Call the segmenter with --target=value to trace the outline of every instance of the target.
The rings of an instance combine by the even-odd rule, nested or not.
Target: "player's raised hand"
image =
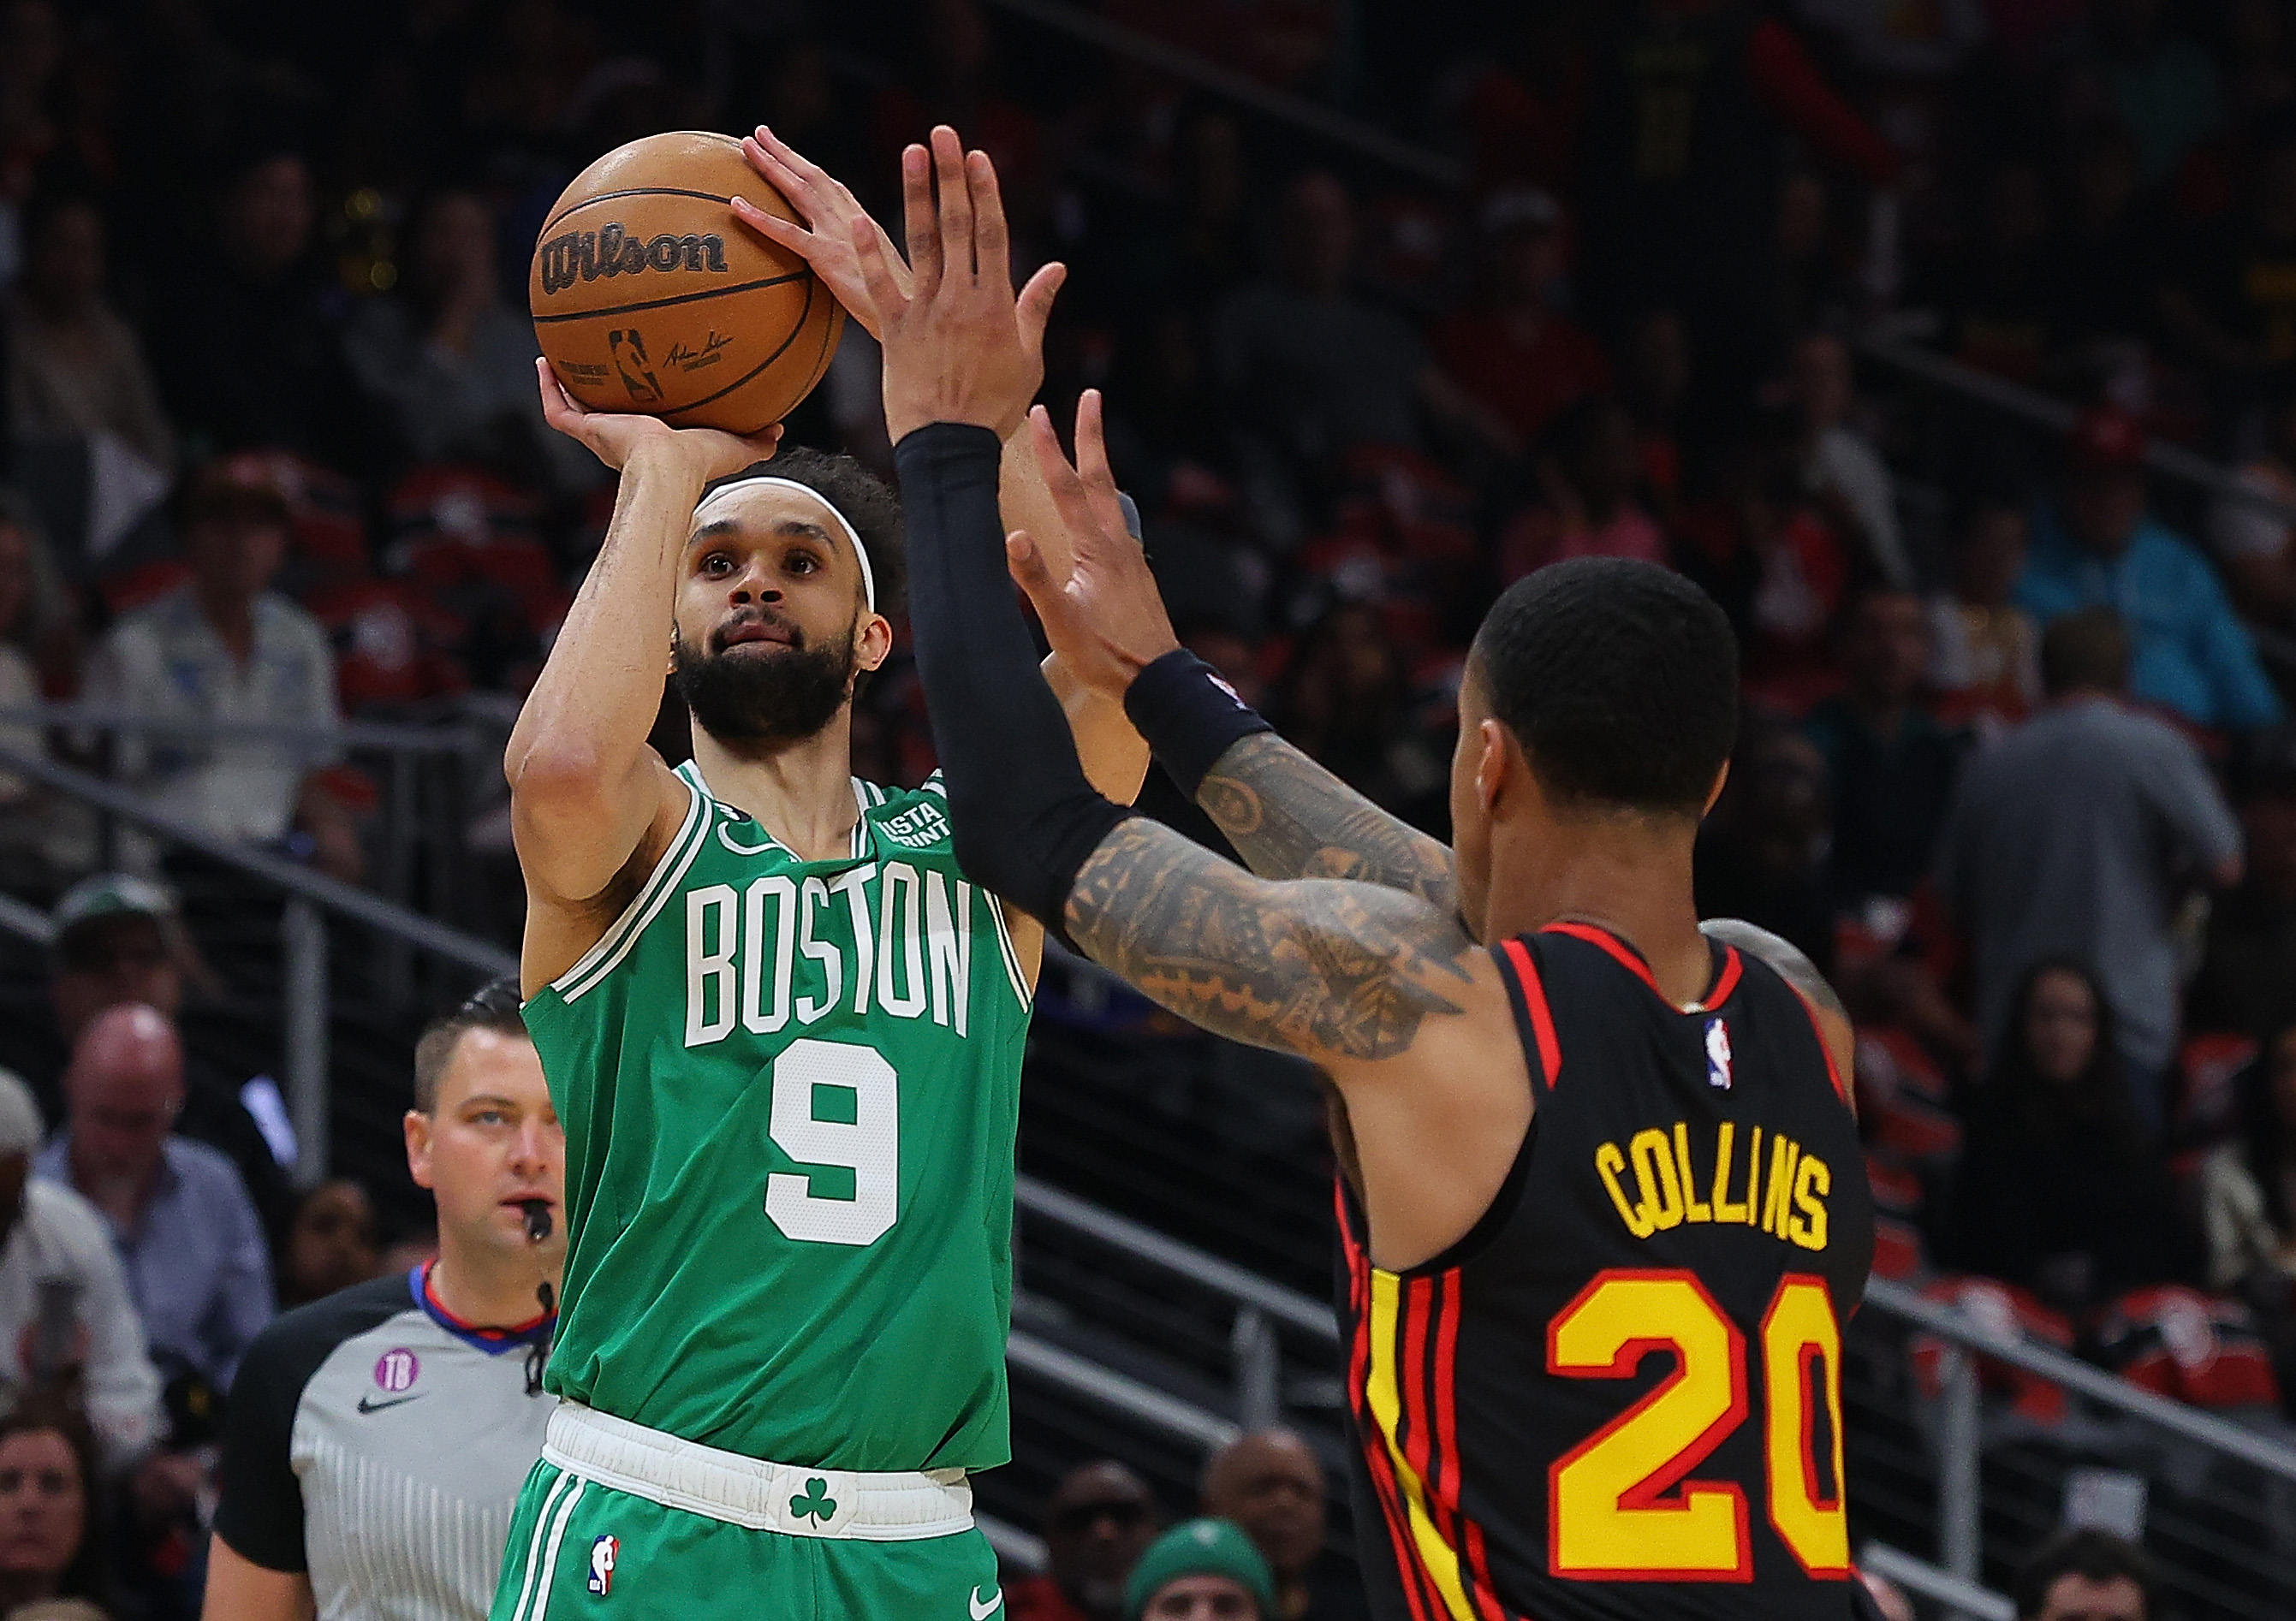
[[[1072,547],[1072,565],[1066,582],[1058,581],[1035,539],[1022,529],[1007,536],[1008,568],[1035,607],[1054,651],[1084,685],[1120,703],[1133,679],[1145,665],[1179,646],[1143,549],[1128,529],[1103,442],[1102,395],[1089,389],[1079,398],[1076,424],[1077,465],[1064,457],[1048,411],[1038,405],[1029,413],[1034,451]]]
[[[804,223],[785,220],[741,196],[732,199],[732,210],[745,226],[801,256],[856,321],[882,341],[883,316],[869,290],[855,245],[857,230],[873,234],[888,273],[905,297],[911,290],[910,268],[890,238],[843,184],[797,151],[762,124],[741,143],[743,155],[753,168],[785,197]]]
[[[776,423],[754,435],[743,436],[711,429],[676,429],[655,416],[592,411],[569,395],[546,359],[537,357],[536,364],[542,408],[546,424],[589,448],[605,465],[619,471],[640,455],[653,450],[686,456],[704,481],[728,476],[775,454],[783,429]]]
[[[896,443],[914,430],[938,422],[987,426],[1006,438],[1021,426],[1042,379],[1044,329],[1066,267],[1054,262],[1040,268],[1016,297],[1011,285],[1009,235],[994,168],[985,152],[964,152],[954,130],[943,125],[933,129],[931,150],[913,145],[902,153],[905,213],[911,258],[911,286],[904,291],[893,272],[890,246],[873,225],[855,220],[851,235],[869,297],[882,321],[884,406],[889,434]]]

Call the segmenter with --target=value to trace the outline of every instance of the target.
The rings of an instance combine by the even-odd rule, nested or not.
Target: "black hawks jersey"
[[[1366,1584],[1382,1621],[1639,1621],[1653,1617],[1784,1621],[1852,1615],[1840,1394],[1841,1322],[1861,1298],[1874,1243],[1871,1198],[1853,1118],[1808,1004],[1768,965],[1718,944],[1709,996],[1686,1011],[1667,1003],[1641,957],[1604,930],[1566,923],[1494,948],[1511,993],[1534,1093],[1535,1118],[1499,1197],[1472,1231],[1447,1255],[1400,1274],[1371,1265],[1359,1208],[1340,1189],[1359,1524],[1383,1524],[1386,1546],[1365,1538]]]

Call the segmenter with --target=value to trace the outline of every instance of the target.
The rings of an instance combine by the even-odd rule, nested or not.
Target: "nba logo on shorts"
[[[1732,1051],[1726,1023],[1720,1016],[1709,1018],[1705,1027],[1704,1039],[1709,1085],[1727,1091],[1733,1085]]]
[[[619,1539],[611,1535],[603,1535],[594,1539],[590,1555],[587,1590],[591,1594],[603,1597],[610,1594],[616,1559],[619,1549]]]

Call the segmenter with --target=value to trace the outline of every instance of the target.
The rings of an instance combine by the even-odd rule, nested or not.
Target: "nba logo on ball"
[[[591,1594],[603,1597],[610,1594],[619,1539],[611,1535],[603,1535],[594,1540],[590,1554],[587,1589]]]
[[[1713,1087],[1726,1090],[1733,1085],[1732,1050],[1725,1019],[1718,1016],[1710,1018],[1705,1026],[1704,1041],[1709,1084]]]

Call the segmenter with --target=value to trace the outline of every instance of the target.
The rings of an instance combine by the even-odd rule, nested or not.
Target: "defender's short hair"
[[[521,1001],[516,978],[506,975],[485,984],[455,1011],[433,1019],[422,1032],[414,1054],[414,1099],[416,1110],[429,1115],[436,1110],[441,1079],[463,1036],[479,1028],[521,1039],[531,1039],[520,1011]]]
[[[800,446],[780,450],[770,461],[759,463],[706,487],[702,500],[718,488],[752,477],[768,476],[788,479],[813,490],[851,523],[868,552],[876,589],[877,610],[889,618],[898,614],[903,602],[906,577],[905,526],[898,493],[855,457]]]
[[[1738,656],[1736,640],[1721,609],[1695,585],[1662,566],[1622,559],[1585,558],[1551,565],[1513,584],[1495,602],[1477,634],[1472,653],[1496,717],[1514,733],[1546,790],[1561,800],[1586,806],[1696,816],[1734,746],[1738,716]]]

